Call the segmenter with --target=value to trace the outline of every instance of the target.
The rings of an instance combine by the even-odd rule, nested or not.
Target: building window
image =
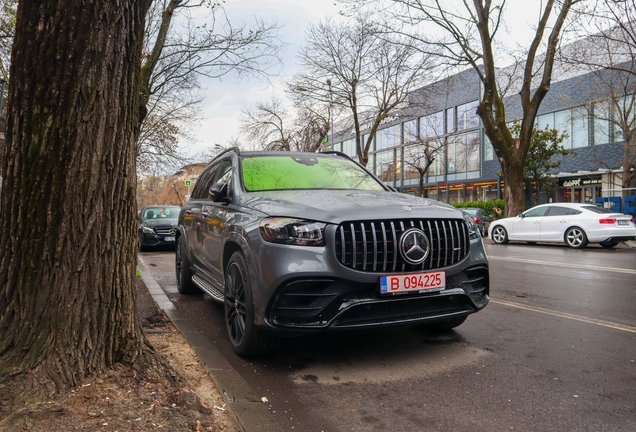
[[[571,140],[573,148],[584,147],[589,146],[588,118],[588,110],[584,107],[579,107],[572,110],[572,123]]]
[[[593,125],[594,123],[593,132],[593,144],[596,145],[606,144],[610,142],[611,132],[610,111],[608,102],[595,103],[593,107]]]
[[[495,154],[493,146],[488,137],[485,133],[485,131],[482,131],[483,139],[483,157],[484,161],[495,160]]]
[[[412,120],[403,123],[403,133],[404,137],[403,138],[404,144],[412,143],[418,141],[418,133],[417,120]]]
[[[436,113],[420,118],[420,124],[419,135],[422,139],[431,137],[440,136],[444,134],[444,113],[441,111]]]
[[[571,122],[571,113],[569,109],[567,110],[558,111],[554,113],[554,128],[560,132],[566,134],[563,141],[561,142],[561,146],[566,149],[572,148],[572,143]]]
[[[355,139],[349,139],[351,140],[347,140],[342,143],[342,152],[348,155],[348,156],[353,157],[357,155],[357,150],[355,144]]]
[[[455,131],[456,130],[455,115],[455,108],[450,108],[446,110],[446,133],[451,133]]]
[[[480,171],[479,146],[479,135],[477,132],[466,134],[467,158],[467,172]]]
[[[379,130],[376,135],[376,150],[380,150],[397,146],[401,144],[401,125],[397,125]]]
[[[479,101],[474,101],[457,107],[457,130],[459,131],[478,127],[480,119],[476,112],[476,110],[479,104]]]
[[[557,129],[558,131],[567,134],[561,144],[563,148],[568,149],[588,146],[589,142],[587,109],[584,106],[571,109],[563,110],[552,113],[544,114],[537,117],[537,121],[536,128],[541,130],[550,129]],[[607,133],[604,135],[607,137]]]
[[[392,183],[394,180],[395,168],[394,151],[392,150],[387,151],[379,152],[375,154],[376,160],[376,174],[383,182]]]

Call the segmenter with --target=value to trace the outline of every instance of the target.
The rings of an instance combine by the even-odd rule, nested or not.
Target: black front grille
[[[154,229],[157,234],[160,235],[175,235],[176,231],[176,229],[174,233],[171,233],[172,227],[155,227]]]
[[[460,262],[468,255],[470,247],[468,228],[463,220],[453,219],[449,220],[441,219],[401,219],[399,220],[355,221],[341,223],[336,231],[335,250],[338,261],[346,267],[357,270],[369,272],[409,272],[443,268]],[[411,228],[418,228],[424,232],[429,239],[430,251],[428,256],[423,263],[416,265],[409,264],[402,257],[399,251],[399,244],[403,232]]]

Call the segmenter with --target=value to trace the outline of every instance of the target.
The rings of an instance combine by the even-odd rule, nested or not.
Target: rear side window
[[[572,208],[556,206],[552,206],[554,207],[550,207],[546,215],[549,216],[555,216],[572,215],[576,215],[581,213],[581,211]]]
[[[191,197],[193,199],[203,199],[207,198],[209,189],[212,185],[217,173],[219,168],[219,164],[218,163],[214,165],[207,168],[201,174],[196,181]]]

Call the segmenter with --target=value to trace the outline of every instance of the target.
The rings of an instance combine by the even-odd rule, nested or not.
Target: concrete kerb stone
[[[241,429],[246,432],[282,432],[282,429],[250,386],[220,353],[180,311],[168,297],[141,260],[138,260],[138,269],[141,276],[155,302],[163,310],[177,330],[181,333],[191,346],[205,366],[210,376],[224,399],[229,411]]]

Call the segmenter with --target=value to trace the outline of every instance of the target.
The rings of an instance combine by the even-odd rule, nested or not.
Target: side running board
[[[208,294],[216,301],[222,303],[224,302],[224,296],[222,292],[213,285],[208,282],[199,276],[197,275],[193,275],[192,278],[193,283],[199,287],[203,291]]]

